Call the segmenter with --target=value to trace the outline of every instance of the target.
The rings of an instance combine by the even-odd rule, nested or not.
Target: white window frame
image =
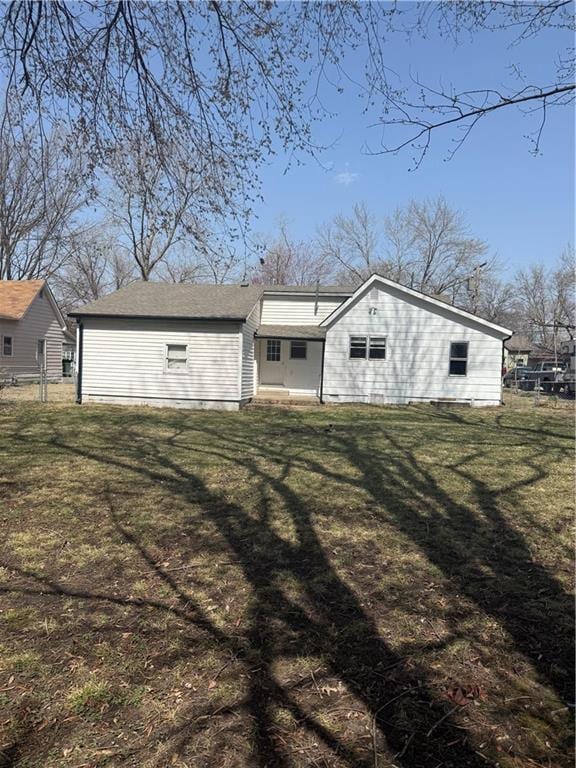
[[[374,360],[379,362],[386,361],[387,357],[387,337],[379,335],[368,336],[368,360]],[[380,342],[384,341],[383,347],[374,347],[377,348],[384,349],[384,357],[371,357],[372,341],[373,340]]]
[[[348,355],[348,359],[352,361],[362,361],[385,362],[387,359],[388,345],[387,340],[387,336],[379,334],[369,335],[355,335],[349,334]],[[352,347],[352,339],[365,339],[365,355],[362,357],[354,357],[351,355]],[[384,341],[384,347],[385,353],[384,357],[371,357],[370,355],[371,343],[372,339],[379,341]]]
[[[188,373],[188,367],[189,353],[187,344],[173,343],[166,343],[164,350],[164,372],[170,374],[176,374],[180,375]],[[169,347],[180,347],[184,348],[185,354],[185,358],[169,358]],[[168,364],[169,359],[173,359],[184,360],[185,364],[182,368],[170,368]]]
[[[14,357],[14,337],[11,335],[6,335],[1,337],[2,344],[0,352],[3,357]],[[5,339],[10,339],[10,353],[8,354],[5,353]]]
[[[448,376],[455,378],[465,378],[468,374],[470,351],[470,342],[463,340],[457,341],[449,341],[449,359]],[[466,346],[466,357],[456,357],[452,355],[452,346],[455,344],[462,344]],[[462,374],[452,373],[450,369],[452,361],[457,362],[465,362],[465,373]]]
[[[307,360],[307,341],[298,339],[294,339],[290,341],[290,360]],[[304,357],[293,356],[292,351],[292,346],[294,343],[298,344],[303,345],[304,351]]]
[[[356,361],[367,360],[369,341],[369,337],[366,335],[350,335],[348,342],[348,357],[350,361]],[[352,339],[363,339],[365,342],[365,355],[362,357],[353,357],[351,353],[352,351]]]
[[[274,339],[267,339],[266,342],[266,351],[265,349],[266,362],[271,363],[278,363],[282,362],[282,343],[281,339],[272,338]],[[278,359],[270,359],[269,354],[270,347],[271,343],[277,344],[278,354]]]

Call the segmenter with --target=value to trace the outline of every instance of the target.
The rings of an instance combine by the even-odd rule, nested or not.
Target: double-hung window
[[[386,337],[378,336],[369,336],[369,359],[386,359]]]
[[[386,337],[382,336],[350,336],[350,346],[349,355],[350,359],[365,359],[382,360],[386,359]]]
[[[281,362],[281,341],[278,339],[267,339],[266,360],[270,362]]]
[[[307,342],[299,340],[292,340],[290,346],[290,359],[307,359]]]
[[[13,354],[13,340],[12,336],[2,336],[2,355],[10,358]]]
[[[468,351],[468,342],[452,342],[450,346],[449,373],[452,376],[467,376]]]
[[[171,344],[166,344],[166,350],[165,367],[167,371],[185,371],[187,368],[187,345]]]
[[[350,336],[350,348],[349,357],[352,359],[366,359],[367,353],[367,336]]]

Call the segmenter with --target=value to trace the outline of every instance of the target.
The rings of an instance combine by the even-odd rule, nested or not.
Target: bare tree
[[[479,281],[476,310],[480,316],[492,322],[514,329],[518,326],[519,313],[515,287],[513,283],[504,281],[491,271],[486,274],[481,274]]]
[[[114,232],[104,225],[95,225],[90,228],[73,236],[70,243],[70,255],[65,264],[54,276],[53,283],[63,310],[68,311],[100,298],[105,295],[126,285],[135,279],[135,265],[119,251]]]
[[[452,302],[470,305],[471,298],[478,294],[479,269],[494,265],[486,259],[487,245],[479,239],[471,236],[462,213],[452,209],[442,197],[429,201],[411,201],[407,206],[397,209],[380,223],[364,204],[356,204],[350,216],[340,215],[320,230],[319,241],[322,252],[334,265],[339,266],[345,279],[358,282],[375,272],[408,286],[433,295],[439,295]]]
[[[119,231],[119,245],[134,263],[142,280],[148,281],[158,265],[167,260],[172,249],[187,238],[191,241],[202,236],[190,210],[191,203],[195,196],[202,197],[201,184],[191,168],[190,163],[176,148],[172,148],[176,161],[172,175],[167,173],[165,167],[158,163],[156,153],[151,146],[148,138],[140,131],[131,131],[127,139],[110,154],[107,163],[107,170],[113,186],[108,203],[109,215]]]
[[[532,129],[528,136],[534,155],[539,153],[543,133],[549,111],[573,104],[576,86],[574,82],[574,48],[573,39],[575,24],[573,0],[459,0],[413,3],[408,11],[395,16],[392,27],[396,33],[402,31],[411,40],[438,34],[457,46],[462,38],[469,40],[479,33],[490,32],[495,46],[500,37],[508,48],[513,43],[517,59],[521,57],[522,43],[549,31],[564,32],[564,47],[560,44],[555,55],[542,62],[539,73],[541,80],[534,82],[526,73],[522,64],[512,63],[496,84],[458,88],[432,83],[412,74],[400,88],[392,88],[383,70],[377,66],[368,74],[371,96],[380,95],[384,107],[379,123],[382,128],[381,146],[373,154],[397,153],[402,150],[413,151],[413,167],[419,167],[429,150],[433,136],[442,132],[450,138],[449,160],[458,151],[478,124],[497,112],[516,110],[525,118],[531,118]],[[530,61],[527,49],[526,64]]]
[[[264,248],[251,275],[253,282],[258,284],[277,285],[310,286],[319,281],[325,284],[332,279],[334,271],[326,253],[322,253],[313,243],[295,240],[289,232],[287,221],[281,220],[279,224],[278,231],[271,244]]]
[[[55,131],[39,143],[31,130],[19,130],[4,123],[0,128],[0,279],[32,279],[49,277],[69,258],[71,251],[71,238],[74,216],[85,205],[89,192],[89,169],[82,159],[80,151],[69,136]]]
[[[159,157],[167,140],[185,136],[193,153],[219,169],[220,192],[229,195],[230,183],[238,180],[237,190],[249,196],[254,193],[253,169],[272,148],[275,135],[287,147],[312,149],[310,123],[321,109],[321,83],[345,82],[348,51],[361,49],[367,63],[364,90],[370,104],[382,103],[381,125],[387,130],[380,152],[413,148],[416,165],[424,157],[434,133],[450,130],[458,148],[478,122],[502,109],[529,110],[535,117],[534,139],[536,152],[548,111],[573,101],[573,6],[570,0],[499,0],[422,3],[276,3],[228,2],[114,3],[98,0],[83,4],[18,0],[4,5],[0,52],[9,88],[29,91],[33,97],[31,103],[42,118],[61,110],[64,99],[72,120],[100,147],[119,138],[135,122],[145,121],[151,139],[159,144]],[[522,43],[551,29],[566,32],[567,44],[541,66],[541,82],[522,81],[524,74],[518,69],[506,88],[490,85],[450,90],[413,78],[399,83],[389,77],[393,64],[386,49],[387,36],[395,34],[416,38],[437,34],[457,43],[462,38],[489,31],[495,40]],[[401,132],[397,139],[387,137],[390,130]]]
[[[528,334],[534,341],[548,348],[552,348],[555,341],[562,338],[573,337],[575,321],[575,289],[574,285],[575,265],[574,249],[570,247],[561,254],[555,267],[548,270],[542,265],[532,265],[518,272],[515,279],[520,310],[521,330]]]
[[[475,272],[485,261],[488,248],[485,242],[470,235],[464,216],[461,212],[450,207],[442,196],[433,200],[419,201],[411,201],[405,209],[396,211],[398,223],[406,229],[409,252],[404,262],[404,282],[410,274],[409,284],[424,292],[447,297],[455,304],[465,292],[474,292],[475,286],[470,282],[477,278]]]
[[[336,216],[333,220],[319,229],[318,239],[320,252],[325,260],[332,263],[337,270],[338,267],[347,281],[359,283],[374,272],[388,273],[387,265],[381,255],[381,233],[377,221],[364,203],[354,204],[352,215],[346,216],[341,214]]]

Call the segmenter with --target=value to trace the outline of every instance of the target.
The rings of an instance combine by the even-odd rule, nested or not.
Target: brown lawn
[[[303,410],[248,410],[235,414],[3,401],[0,412],[0,767],[77,768],[84,766],[230,766],[503,767],[571,766],[573,683],[572,525],[573,430],[571,409],[516,404],[497,410],[347,407]]]

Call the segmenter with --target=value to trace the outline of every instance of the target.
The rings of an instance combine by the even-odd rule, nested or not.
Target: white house
[[[69,339],[64,318],[47,283],[43,280],[30,280],[22,281],[0,280],[0,378],[23,381],[37,379],[42,367],[50,381],[61,381],[63,373],[63,346]]]
[[[311,288],[135,283],[72,313],[78,322],[77,361],[78,402],[94,402],[169,405],[178,407],[237,409],[259,394],[315,395],[323,402],[349,402],[404,404],[411,402],[454,401],[478,406],[500,404],[503,342],[512,332],[470,313],[374,274],[355,290],[345,287],[319,287]]]

